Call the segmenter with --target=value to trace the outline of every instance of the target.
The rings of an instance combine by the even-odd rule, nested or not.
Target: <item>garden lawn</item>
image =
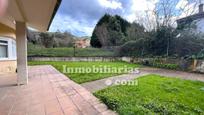
[[[204,115],[204,83],[195,81],[183,80],[176,78],[172,78],[164,77],[157,75],[148,75],[142,77],[138,79],[138,86],[122,85],[109,87],[109,88],[94,93],[94,95],[101,99],[108,107],[112,109],[117,111],[120,115],[144,115],[148,114],[165,115],[200,115]]]
[[[36,45],[28,44],[28,56],[36,56],[53,57],[73,57],[74,55],[74,48],[65,47],[63,48],[43,48],[42,46]],[[110,56],[110,57],[115,55],[114,52],[109,50],[96,48],[76,48],[75,52],[75,56],[82,57],[93,57],[106,56],[106,57]]]
[[[135,68],[139,67],[138,65],[134,64],[132,64],[124,62],[66,62],[62,61],[58,62],[53,62],[37,61],[36,61],[29,62],[29,65],[50,65],[54,66],[57,70],[63,73],[67,76],[72,80],[78,83],[83,83],[87,82],[101,79],[114,76],[117,75],[124,74],[128,72],[123,71],[120,73],[114,73],[116,72],[110,73],[94,73],[96,72],[88,73],[64,73],[63,70],[63,66],[67,66],[69,68],[80,68],[78,67],[87,68],[92,68],[93,66],[98,67],[105,67],[103,66],[114,68],[123,68],[121,67]]]

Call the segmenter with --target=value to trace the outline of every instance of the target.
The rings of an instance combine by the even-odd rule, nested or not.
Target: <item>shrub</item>
[[[118,55],[121,56],[134,56],[139,57],[143,56],[144,52],[144,39],[139,39],[136,41],[130,41],[121,46],[118,51]]]
[[[168,64],[162,63],[160,62],[156,60],[157,61],[145,60],[144,61],[140,63],[143,65],[150,66],[154,67],[167,69],[176,70],[180,69],[179,65],[177,64],[170,64],[166,63]]]
[[[204,49],[202,49],[197,56],[198,59],[204,59]]]
[[[44,33],[40,33],[40,35],[43,45],[47,48],[52,48],[54,45],[54,36],[53,35],[48,33],[48,32]]]
[[[153,63],[153,65],[151,66],[155,67],[168,69],[177,70],[179,67],[179,65],[175,64],[167,64],[157,63]]]

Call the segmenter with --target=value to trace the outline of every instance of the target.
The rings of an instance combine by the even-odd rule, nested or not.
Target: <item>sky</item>
[[[150,12],[154,10],[156,6],[155,4],[159,2],[159,0],[62,0],[62,2],[56,15],[53,21],[51,26],[50,31],[54,32],[57,31],[65,32],[65,31],[69,32],[74,35],[79,37],[84,36],[91,36],[95,26],[98,20],[106,13],[113,14],[111,15],[117,14],[121,16],[130,22],[132,22],[139,19],[137,18],[140,17],[145,17],[145,13],[150,11]],[[177,4],[176,4],[175,8],[179,9],[180,8],[184,7],[188,2],[188,0],[175,0]],[[192,7],[191,4],[189,4],[189,7]],[[179,14],[184,17],[184,14]]]

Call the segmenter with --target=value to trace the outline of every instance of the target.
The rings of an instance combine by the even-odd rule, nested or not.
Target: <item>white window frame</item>
[[[1,37],[0,35],[0,40],[8,42],[6,43],[0,43],[0,45],[7,45],[7,55],[9,55],[5,58],[0,58],[0,61],[7,61],[12,60],[16,60],[16,55],[14,58],[13,55],[12,51],[13,53],[12,49],[13,50],[12,48],[13,46],[12,47],[13,43],[12,45],[13,39],[9,37]],[[16,46],[15,45],[15,47],[16,47]]]
[[[2,43],[0,42],[0,44],[0,45],[7,46],[7,57],[3,58],[0,57],[0,60],[8,60],[9,58],[9,43],[8,43],[10,41],[0,38],[0,41],[2,41],[8,42],[7,43]]]

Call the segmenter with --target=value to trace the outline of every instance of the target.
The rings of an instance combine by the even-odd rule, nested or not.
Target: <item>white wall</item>
[[[197,31],[200,32],[204,33],[204,19],[199,19],[201,20],[198,20],[196,24],[197,26]]]

